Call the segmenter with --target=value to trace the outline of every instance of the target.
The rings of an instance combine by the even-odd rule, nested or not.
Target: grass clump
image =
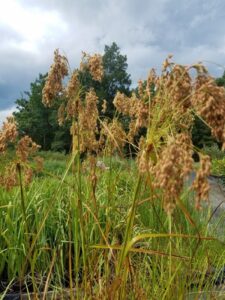
[[[202,65],[183,66],[173,63],[170,56],[164,63],[161,76],[152,69],[145,84],[139,82],[138,93],[129,97],[117,92],[114,102],[117,112],[113,120],[109,120],[99,115],[97,104],[98,98],[93,89],[85,91],[80,83],[79,72],[83,70],[89,71],[96,81],[102,80],[101,56],[84,54],[80,68],[71,73],[65,87],[62,80],[69,74],[68,60],[56,50],[53,64],[50,70],[43,92],[43,102],[47,107],[52,107],[56,95],[62,95],[58,118],[60,125],[66,120],[71,122],[72,147],[70,155],[42,153],[38,159],[34,155],[38,147],[28,136],[18,140],[16,125],[12,119],[7,121],[0,132],[1,154],[6,155],[8,140],[15,144],[15,155],[11,163],[12,168],[10,173],[7,165],[2,168],[1,179],[0,212],[2,216],[0,226],[1,233],[0,272],[2,296],[9,291],[29,292],[44,299],[48,291],[54,292],[54,298],[63,297],[64,292],[72,299],[184,299],[190,293],[208,292],[221,283],[223,279],[221,271],[225,264],[224,241],[219,239],[208,222],[212,213],[211,208],[202,209],[202,201],[207,200],[209,193],[208,177],[210,173],[211,164],[209,156],[198,151],[192,144],[191,133],[195,114],[200,116],[210,127],[215,137],[224,143],[225,89],[217,86]],[[136,161],[122,157],[128,142],[136,151]],[[185,185],[185,180],[195,170],[196,176],[191,188]],[[122,114],[130,119],[129,132],[120,121]],[[44,175],[26,181],[27,172]],[[200,158],[200,164],[194,164],[193,155],[197,153]],[[196,70],[196,77],[189,76],[192,69]],[[43,170],[40,166],[41,158],[45,160]],[[140,132],[147,132],[145,136],[140,137]],[[7,185],[7,179],[14,179]]]

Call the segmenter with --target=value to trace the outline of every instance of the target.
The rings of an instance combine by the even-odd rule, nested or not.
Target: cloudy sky
[[[204,61],[212,75],[217,77],[222,75],[225,67],[225,0],[220,0],[88,0],[0,0],[0,121],[14,109],[14,101],[21,96],[22,92],[29,89],[30,82],[34,81],[38,74],[47,72],[52,60],[54,48],[58,48],[67,56],[73,67],[79,63],[81,51],[103,53],[105,44],[110,45],[114,40],[119,46],[122,53],[127,55],[129,70],[132,77],[133,85],[139,79],[146,77],[149,69],[155,66],[159,71],[162,62],[167,55],[172,53],[176,62],[187,64],[200,61]]]

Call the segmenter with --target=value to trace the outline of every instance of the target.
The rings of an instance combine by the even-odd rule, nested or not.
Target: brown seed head
[[[79,92],[80,87],[79,74],[78,70],[75,70],[72,74],[72,75],[67,85],[66,90],[66,94],[68,98],[71,98],[77,95]]]
[[[21,138],[17,144],[16,151],[16,153],[18,157],[22,162],[26,162],[27,161],[29,156],[37,151],[40,147],[39,145],[38,145],[34,142],[32,140],[29,136],[23,136],[25,137]]]
[[[150,70],[147,80],[146,90],[148,97],[151,97],[152,95],[152,88],[156,86],[156,79],[157,77],[155,69],[154,68]]]
[[[4,174],[0,176],[0,185],[6,188],[6,190],[9,190],[13,188],[13,187],[18,185],[18,179],[16,167],[15,163],[10,163],[10,164],[6,166],[4,170]]]
[[[15,142],[16,139],[18,135],[17,127],[15,121],[16,120],[12,117],[8,117],[6,121],[4,122],[1,130],[0,131],[0,153],[3,153],[6,149],[8,143],[11,142]]]
[[[117,148],[120,152],[122,150],[126,142],[126,134],[121,124],[117,119],[113,119],[111,123],[105,122],[104,121],[104,125],[102,127],[101,132],[100,143],[102,143],[103,144],[106,139],[109,142],[110,148],[114,152]]]
[[[68,71],[67,60],[65,56],[61,56],[59,53],[58,48],[54,53],[54,62],[51,67],[42,92],[42,101],[45,106],[50,107],[53,105],[54,98],[58,95],[57,94],[63,91],[63,87],[62,82],[63,78],[68,75]]]
[[[154,174],[155,178],[154,187],[162,189],[163,193],[164,207],[167,213],[171,214],[176,204],[176,202],[180,195],[183,189],[184,179],[193,168],[192,149],[192,144],[190,136],[185,133],[181,133],[183,134],[179,134],[174,138],[170,138],[168,143],[162,151],[161,155],[154,168]]]
[[[201,208],[200,201],[202,200],[207,201],[209,197],[209,193],[210,185],[209,187],[208,177],[210,174],[211,164],[210,157],[207,155],[201,155],[200,158],[200,166],[196,174],[196,177],[192,185],[192,186],[196,193],[196,208],[199,209]]]
[[[88,69],[94,80],[101,82],[104,75],[103,65],[102,60],[102,56],[99,54],[95,54],[92,56],[84,52],[83,51],[83,55],[82,60],[80,65],[80,69],[83,70],[84,70]]]
[[[62,103],[59,108],[57,113],[58,117],[58,122],[59,126],[62,126],[64,122],[65,118],[65,105],[66,104]]]
[[[97,109],[98,98],[96,94],[92,88],[91,90],[86,93],[85,101],[84,104],[79,107],[79,117],[78,115],[79,123],[79,129],[81,152],[88,150],[91,151],[97,151],[98,147],[98,142],[96,139],[96,133],[98,133],[97,121],[98,117],[98,107]]]
[[[197,112],[206,122],[210,127],[214,136],[219,140],[224,143],[225,141],[225,88],[217,86],[214,79],[209,76],[205,74],[204,75],[200,75],[196,78],[195,87],[195,91],[192,98],[192,103]]]
[[[42,157],[36,156],[34,159],[34,160],[36,164],[36,168],[37,172],[41,172],[43,170],[44,160]]]
[[[103,114],[106,113],[107,107],[107,101],[104,99],[103,101],[101,113],[102,112]]]

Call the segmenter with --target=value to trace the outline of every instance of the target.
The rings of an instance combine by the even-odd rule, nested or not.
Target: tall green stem
[[[26,234],[28,234],[28,228],[29,228],[28,226],[26,213],[25,198],[23,187],[22,176],[22,172],[20,163],[16,163],[18,164],[16,165],[19,177],[20,192],[21,198],[20,196],[21,200],[21,205],[23,217],[25,226]]]
[[[139,191],[140,191],[141,183],[141,176],[139,175],[135,191],[131,209],[130,210],[127,221],[125,234],[123,246],[121,252],[117,269],[117,275],[119,275],[125,259],[126,258],[127,250],[126,252],[127,246],[131,238],[133,225],[135,216],[137,203]]]
[[[80,150],[80,135],[79,120],[77,123],[78,132],[77,137],[77,147],[76,149],[75,140],[75,135],[73,135],[73,151],[77,151],[77,167],[78,185],[77,196],[75,199],[75,230],[76,238],[75,236],[76,252],[76,262],[75,260],[76,268],[76,282],[78,281],[79,263],[79,251],[78,232],[80,233],[81,241],[82,256],[83,262],[83,272],[85,289],[86,291],[87,281],[87,260],[86,247],[86,243],[84,225],[83,211],[82,196],[82,192],[81,171]]]

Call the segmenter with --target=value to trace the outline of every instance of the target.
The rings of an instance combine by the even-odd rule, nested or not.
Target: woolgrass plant
[[[50,108],[57,96],[62,98],[58,114],[59,125],[70,120],[72,141],[71,152],[64,174],[32,178],[33,172],[40,171],[40,158],[36,159],[38,170],[34,171],[36,165],[30,161],[38,147],[28,136],[18,142],[16,125],[12,118],[7,120],[0,133],[0,151],[3,156],[9,143],[15,143],[16,158],[2,169],[0,180],[2,186],[0,208],[1,217],[0,230],[0,272],[2,296],[15,290],[44,299],[49,295],[54,299],[64,298],[77,299],[185,299],[190,294],[197,296],[204,290],[210,298],[214,294],[219,295],[220,291],[215,291],[216,284],[222,283],[221,270],[225,263],[225,253],[224,240],[220,240],[209,227],[210,214],[208,177],[211,165],[210,158],[192,145],[191,134],[195,114],[208,124],[215,138],[225,145],[225,89],[217,86],[202,64],[184,66],[173,63],[171,55],[164,61],[160,76],[153,69],[145,82],[139,82],[138,92],[129,97],[119,92],[115,95],[114,104],[117,111],[113,120],[104,119],[104,113],[107,109],[107,99],[103,103],[101,114],[98,109],[98,97],[93,88],[86,92],[82,85],[82,71],[88,71],[95,81],[101,81],[104,75],[101,55],[84,54],[79,68],[71,72],[67,58],[55,50],[54,62],[50,69],[43,91],[43,103]],[[124,148],[129,143],[136,152],[136,162],[123,158]],[[197,173],[193,184],[189,187],[184,183],[193,170]],[[129,117],[129,130],[124,127],[122,115]],[[200,164],[196,165],[193,159],[193,153],[199,155]],[[140,136],[144,128],[147,135]]]

